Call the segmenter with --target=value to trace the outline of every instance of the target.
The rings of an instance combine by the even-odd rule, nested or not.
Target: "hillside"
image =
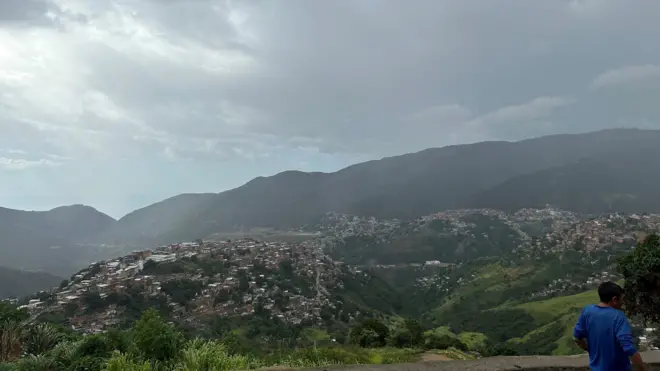
[[[584,159],[569,164],[515,177],[476,196],[473,201],[475,206],[495,208],[512,212],[524,207],[543,207],[548,204],[564,209],[596,214],[604,212],[635,212],[660,210],[660,200],[657,196],[657,187],[653,186],[660,181],[660,169],[654,161],[655,149],[646,149],[640,146],[630,153],[620,154],[615,157],[606,157],[598,159]]]
[[[376,275],[381,277],[400,293],[402,304],[400,315],[421,318],[425,326],[445,328],[467,344],[476,341],[503,344],[521,354],[571,354],[576,351],[570,340],[570,329],[574,324],[580,307],[596,300],[594,290],[600,281],[619,279],[614,266],[617,257],[630,251],[640,237],[648,233],[660,231],[660,215],[653,214],[641,216],[616,213],[587,218],[554,209],[534,210],[526,209],[513,214],[489,210],[466,210],[438,213],[411,222],[381,221],[332,215],[323,221],[326,228],[324,244],[335,257],[343,256],[366,267]],[[430,253],[437,257],[446,254],[443,262],[429,260]],[[391,256],[399,257],[399,263],[392,264]],[[480,246],[476,251],[464,248],[469,246]]]
[[[73,205],[56,208],[48,211],[24,211],[0,208],[0,255],[3,265],[32,270],[45,270],[52,273],[67,275],[71,273],[73,267],[87,264],[90,258],[94,259],[99,255],[94,249],[88,248],[89,244],[95,242],[98,235],[116,223],[114,219],[90,207],[81,205]]]
[[[596,253],[617,248],[628,248],[646,233],[660,231],[660,214],[648,214],[640,216],[635,214],[615,213],[587,216],[553,208],[538,209],[522,209],[512,213],[490,209],[472,209],[452,210],[431,214],[411,221],[383,220],[335,214],[328,214],[322,218],[321,223],[309,228],[322,231],[322,237],[312,243],[321,244],[333,258],[357,265],[398,265],[431,263],[436,264],[468,262],[485,257],[539,257],[556,252],[566,253],[575,249]]]
[[[642,235],[660,230],[660,214],[634,215],[615,213],[586,217],[562,210],[548,209],[524,209],[512,214],[488,209],[446,211],[432,214],[407,222],[329,214],[309,228],[321,232],[314,238],[301,243],[279,242],[261,242],[251,239],[188,242],[141,251],[94,264],[72,276],[70,284],[47,295],[35,296],[42,301],[30,310],[41,319],[74,326],[75,329],[96,332],[112,326],[128,327],[147,308],[154,307],[191,336],[217,337],[231,332],[253,344],[268,341],[291,346],[298,344],[345,342],[351,329],[365,319],[376,317],[396,329],[404,317],[420,320],[433,347],[455,345],[481,351],[492,345],[506,345],[523,354],[561,354],[574,352],[565,339],[580,305],[593,299],[593,290],[601,280],[618,280],[613,265],[617,256],[627,253]]]
[[[557,135],[515,142],[487,142],[438,148],[354,165],[333,173],[308,173],[289,171],[269,177],[259,177],[238,188],[215,195],[177,197],[136,211],[127,216],[131,223],[120,220],[120,225],[136,223],[145,227],[138,230],[120,228],[114,236],[126,240],[139,240],[145,236],[153,237],[154,242],[163,243],[206,237],[214,232],[256,227],[293,228],[315,222],[328,211],[363,216],[408,219],[447,209],[502,207],[512,209],[553,204],[578,212],[606,212],[618,207],[626,211],[659,211],[657,189],[630,180],[648,177],[655,180],[657,169],[650,161],[660,156],[660,131],[621,129],[574,135]],[[589,202],[575,202],[575,197],[589,193]],[[557,176],[569,172],[561,180]]]
[[[0,267],[0,299],[11,297],[20,297],[32,294],[42,290],[48,290],[53,287],[58,285],[63,279],[46,273],[40,272],[32,272],[22,271],[4,267]]]
[[[238,188],[217,194],[182,194],[132,212],[117,221],[89,207],[74,205],[39,213],[0,209],[0,256],[13,266],[67,275],[92,261],[103,259],[138,248],[208,237],[219,232],[249,232],[257,228],[287,230],[316,225],[329,212],[388,219],[413,220],[419,216],[450,209],[491,208],[512,211],[527,207],[543,207],[548,204],[581,213],[660,211],[660,189],[654,186],[660,178],[660,168],[654,165],[653,159],[660,158],[660,131],[621,129],[573,135],[556,135],[515,142],[487,142],[438,148],[353,165],[333,173],[310,173],[288,171],[269,177],[258,177]],[[471,245],[463,245],[455,252],[439,252],[442,259],[464,259],[479,255],[479,248],[502,252],[515,241],[504,242],[501,246],[476,242]],[[418,237],[438,244],[449,237],[430,234]],[[420,246],[420,241],[399,241],[404,252],[407,246]],[[422,247],[430,259],[440,251]],[[396,262],[407,257],[393,255],[382,259]]]
[[[238,331],[251,341],[272,340],[294,342],[306,341],[301,332],[307,328],[316,328],[327,343],[333,338],[345,339],[350,322],[366,317],[393,315],[401,306],[398,294],[381,278],[334,261],[321,251],[301,245],[282,243],[263,243],[248,239],[231,242],[175,245],[153,251],[145,251],[94,264],[72,276],[68,285],[45,295],[36,296],[42,301],[32,309],[40,318],[73,326],[77,329],[94,332],[114,326],[128,326],[150,307],[154,307],[188,333],[210,337],[217,337],[229,331]]]
[[[166,235],[177,228],[188,219],[197,217],[198,213],[215,200],[218,194],[181,194],[156,203],[142,209],[136,210],[124,216],[113,225],[98,236],[97,240],[109,242],[126,240],[129,235],[129,241],[138,246],[144,243],[148,246],[157,237]],[[177,240],[172,240],[165,243],[178,242]]]

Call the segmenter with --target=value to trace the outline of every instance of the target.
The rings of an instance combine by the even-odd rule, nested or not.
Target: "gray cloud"
[[[51,8],[47,0],[3,0],[0,4],[0,23],[11,23],[15,22],[18,23],[28,21],[32,21],[36,19],[41,19]]]
[[[84,168],[100,161],[109,164],[122,160],[133,166],[175,166],[180,161],[214,165],[251,170],[235,174],[242,179],[292,166],[326,167],[329,155],[337,164],[450,144],[493,139],[513,140],[537,135],[594,130],[607,127],[639,126],[660,128],[660,110],[657,106],[660,54],[655,38],[660,31],[660,1],[639,0],[632,3],[613,0],[527,1],[369,0],[322,1],[128,0],[4,0],[0,6],[0,149],[23,150],[27,156],[1,155],[5,169],[13,157],[35,162],[42,158],[58,163]],[[39,156],[35,153],[55,155],[62,159]],[[181,171],[193,171],[186,162]]]
[[[601,74],[594,79],[591,86],[596,89],[600,89],[609,87],[634,84],[643,84],[649,82],[653,84],[658,84],[660,81],[660,65],[648,65],[641,65],[627,66],[617,69],[613,69]]]

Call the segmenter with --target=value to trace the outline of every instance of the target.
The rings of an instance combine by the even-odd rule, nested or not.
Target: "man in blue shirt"
[[[635,346],[630,324],[621,308],[624,291],[620,286],[612,282],[603,282],[598,289],[600,303],[586,306],[582,311],[574,329],[574,338],[577,345],[589,353],[590,369],[594,371],[630,371],[632,362],[639,371],[647,370],[638,351]]]

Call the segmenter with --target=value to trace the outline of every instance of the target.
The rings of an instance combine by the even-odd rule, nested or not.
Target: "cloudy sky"
[[[270,175],[286,169],[333,171],[351,163],[438,146],[487,140],[515,140],[552,133],[581,132],[614,127],[660,128],[660,21],[660,0],[640,0],[453,0],[243,0],[0,0],[0,206],[41,210],[64,204],[85,203],[116,217],[136,208],[182,192],[216,192],[235,187],[258,175]]]

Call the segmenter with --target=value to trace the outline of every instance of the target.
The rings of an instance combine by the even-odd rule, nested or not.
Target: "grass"
[[[343,347],[327,348],[313,348],[292,350],[284,354],[274,355],[267,358],[261,358],[239,355],[229,355],[223,345],[216,342],[196,340],[191,342],[184,351],[181,359],[176,364],[160,365],[152,365],[147,362],[116,352],[107,364],[107,370],[112,371],[193,371],[201,370],[216,371],[270,369],[292,369],[345,364],[394,364],[415,361],[423,351],[416,349],[384,348],[376,349],[348,348]]]
[[[597,292],[593,290],[574,295],[558,297],[540,301],[530,302],[515,306],[526,311],[535,318],[539,325],[543,325],[566,314],[577,313],[586,305],[598,302]]]
[[[330,335],[325,331],[320,329],[314,328],[307,328],[303,330],[303,335],[308,339],[312,341],[326,341],[330,340]]]
[[[552,352],[553,355],[570,355],[579,353],[572,340],[572,331],[581,309],[586,305],[598,302],[597,292],[592,290],[582,293],[573,295],[558,297],[540,301],[525,303],[514,307],[527,311],[535,320],[539,327],[519,338],[510,339],[509,342],[514,343],[523,343],[529,340],[534,336],[559,323],[565,329],[560,338],[554,342],[558,345]]]
[[[442,305],[432,311],[434,317],[439,318],[451,311],[453,305],[458,303],[460,297],[467,298],[478,296],[484,292],[491,292],[504,291],[509,288],[525,284],[524,277],[535,272],[533,267],[504,267],[497,263],[492,263],[477,269],[474,273],[475,277],[469,281],[464,283],[451,297],[446,299]]]
[[[478,332],[461,332],[458,336],[459,340],[468,346],[468,349],[473,350],[479,349],[481,347],[486,343],[487,339],[486,335],[482,333]]]
[[[562,320],[564,323],[565,330],[561,338],[556,341],[558,347],[553,351],[553,355],[567,355],[578,354],[582,353],[576,346],[573,340],[573,328],[579,316],[578,312],[577,314],[572,314],[562,317]]]
[[[433,353],[444,356],[450,359],[455,360],[472,360],[477,358],[477,357],[471,354],[462,351],[455,348],[447,348],[449,349],[433,351]]]
[[[444,336],[456,337],[457,335],[452,332],[448,326],[439,326],[441,327],[436,327],[430,330],[427,330],[426,333],[432,333],[437,334],[435,335],[439,337]]]
[[[507,301],[487,310],[497,311],[507,309],[518,309],[523,310],[533,317],[535,326],[534,330],[518,337],[507,341],[514,344],[522,344],[528,341],[537,342],[544,332],[551,329],[559,324],[564,330],[560,338],[553,342],[558,344],[551,354],[558,355],[566,355],[575,354],[577,350],[572,342],[572,330],[581,309],[586,305],[599,302],[595,289],[578,294],[522,303],[502,298]],[[526,267],[508,268],[495,263],[484,266],[475,271],[472,279],[461,287],[453,295],[434,311],[435,316],[449,315],[452,305],[458,302],[462,297],[468,300],[488,292],[492,293],[501,292],[513,287],[525,285],[525,277],[539,273],[531,271]],[[465,332],[458,335],[459,339],[471,349],[477,349],[486,342],[487,338],[482,332]],[[553,338],[547,340],[552,342]]]

